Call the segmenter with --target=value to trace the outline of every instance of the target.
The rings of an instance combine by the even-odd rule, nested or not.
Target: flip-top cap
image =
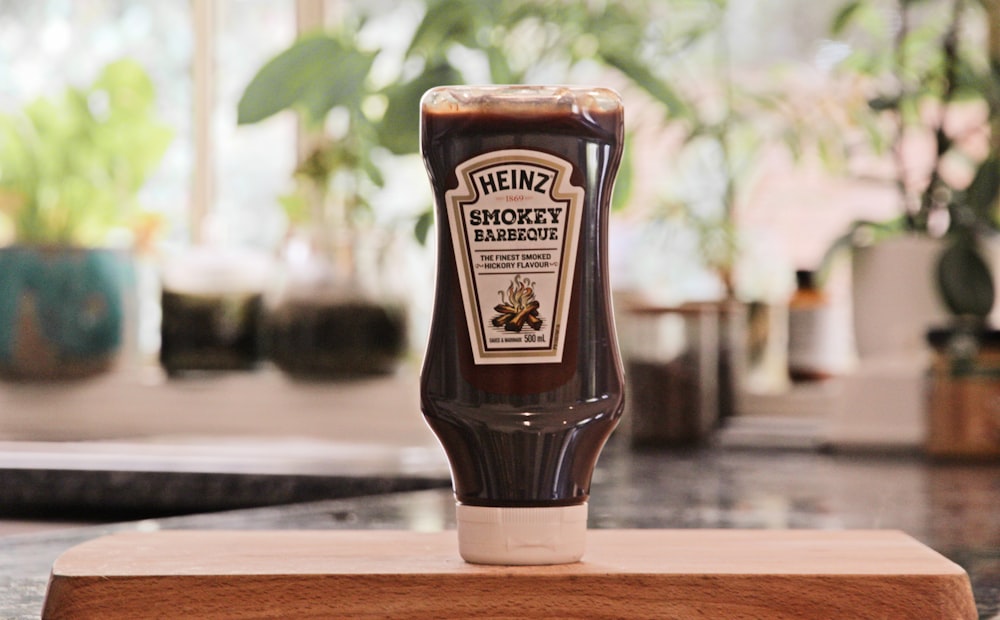
[[[587,503],[578,505],[558,507],[509,508],[457,505],[457,522],[460,554],[467,562],[479,564],[512,565],[545,565],[578,562],[584,553],[587,524]]]

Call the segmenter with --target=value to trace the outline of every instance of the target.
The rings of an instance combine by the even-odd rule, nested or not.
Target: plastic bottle
[[[618,422],[623,406],[623,373],[613,323],[607,261],[607,224],[612,185],[622,153],[623,111],[620,97],[611,90],[536,86],[518,87],[439,87],[425,93],[421,107],[421,148],[436,198],[438,260],[434,311],[421,378],[421,409],[448,454],[456,496],[460,555],[469,562],[493,564],[551,564],[578,561],[583,554],[591,476],[601,449]]]
[[[849,308],[834,302],[823,288],[816,283],[814,272],[799,269],[796,273],[797,288],[789,303],[788,367],[791,378],[797,382],[822,380],[844,374],[851,368],[852,362]]]

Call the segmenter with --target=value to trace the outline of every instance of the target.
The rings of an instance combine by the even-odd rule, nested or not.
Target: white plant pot
[[[928,327],[946,324],[950,317],[940,298],[935,281],[936,263],[942,247],[940,240],[914,235],[904,235],[882,241],[874,245],[855,249],[852,264],[852,289],[856,346],[859,359],[865,359],[925,352],[927,348],[925,337]]]
[[[981,251],[989,266],[993,277],[994,289],[996,292],[997,299],[989,316],[989,323],[994,328],[1000,328],[1000,234],[994,233],[981,239]]]

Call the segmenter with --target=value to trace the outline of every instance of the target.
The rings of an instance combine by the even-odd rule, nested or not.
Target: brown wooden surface
[[[851,619],[973,619],[976,614],[968,577],[960,567],[906,535],[895,531],[733,530],[591,530],[583,562],[569,565],[534,567],[473,566],[459,559],[455,532],[424,533],[391,531],[192,531],[134,532],[98,538],[69,550],[54,563],[43,615],[45,619],[232,618],[672,618]]]
[[[928,410],[928,426],[925,449],[931,456],[996,460],[1000,455],[1000,417],[997,413],[997,404],[1000,400],[1000,383],[994,375],[1000,366],[1000,351],[983,348],[974,361],[974,372],[968,376],[954,373],[952,366],[954,362],[950,355],[935,353],[929,379]]]

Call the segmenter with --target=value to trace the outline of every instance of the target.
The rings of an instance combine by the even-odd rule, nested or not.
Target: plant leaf
[[[436,86],[460,83],[462,76],[450,65],[443,62],[427,69],[414,79],[402,84],[394,84],[383,91],[389,101],[382,119],[378,126],[379,143],[397,155],[416,153],[419,149],[420,105],[421,98],[428,89]]]
[[[639,62],[633,57],[610,50],[600,52],[607,63],[620,71],[658,101],[665,105],[669,116],[685,119],[692,119],[693,115],[687,103],[667,84],[652,73],[649,68]]]
[[[434,215],[432,209],[428,209],[419,215],[414,227],[414,235],[419,244],[423,245],[425,244],[430,230],[434,222]]]
[[[980,165],[972,181],[965,192],[967,203],[980,218],[987,221],[992,221],[994,216],[998,197],[1000,193],[1000,157],[994,156],[988,158]]]
[[[238,124],[249,124],[261,121],[283,110],[298,106],[309,122],[319,123],[333,107],[359,102],[364,92],[364,84],[375,55],[358,51],[330,35],[311,35],[301,39],[266,63],[248,84],[238,104]]]
[[[871,110],[878,112],[895,110],[899,108],[900,104],[900,100],[898,97],[878,96],[869,100],[868,104]]]
[[[365,83],[376,55],[342,47],[336,58],[332,59],[321,78],[305,91],[300,101],[307,121],[316,124],[322,123],[328,112],[335,107],[343,105],[358,109],[366,92]]]
[[[992,277],[989,267],[976,248],[973,242],[957,236],[954,241],[947,246],[940,257],[937,267],[937,280],[939,291],[945,304],[953,314],[960,316],[986,317],[992,309],[995,299],[995,291]]]
[[[451,44],[456,43],[472,48],[477,47],[476,34],[482,23],[490,24],[488,16],[484,14],[488,9],[488,3],[470,2],[443,2],[431,3],[411,41],[407,55],[418,54],[430,59],[443,58]]]
[[[831,30],[831,35],[840,36],[853,20],[858,11],[862,8],[863,3],[859,0],[854,0],[843,5],[839,10],[832,21]]]
[[[622,157],[617,176],[613,189],[612,202],[612,210],[619,211],[627,207],[631,199],[633,191],[634,167],[632,153],[632,149],[628,147],[633,141],[626,139]]]

